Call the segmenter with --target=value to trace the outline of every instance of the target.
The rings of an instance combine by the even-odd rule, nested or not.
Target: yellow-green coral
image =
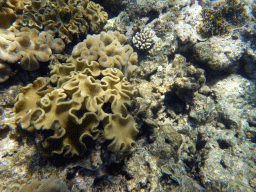
[[[60,38],[54,39],[53,36],[48,32],[43,32],[39,33],[39,31],[35,29],[21,28],[21,31],[17,30],[11,31],[4,29],[0,29],[0,62],[4,63],[5,65],[15,63],[19,63],[23,69],[31,71],[36,70],[40,67],[40,62],[46,62],[50,60],[50,56],[54,53],[59,53],[63,51],[65,47],[64,43]]]
[[[86,39],[82,42],[77,44],[73,49],[72,56],[68,62],[72,62],[73,59],[86,59],[88,62],[97,61],[102,69],[108,68],[108,67],[120,69],[126,76],[130,76],[133,71],[135,70],[137,61],[137,53],[133,52],[133,48],[129,45],[126,45],[127,39],[126,37],[118,32],[110,32],[106,32],[108,33],[103,32],[99,35],[88,35]]]
[[[78,39],[84,38],[88,33],[98,33],[104,23],[106,23],[108,17],[107,13],[103,11],[103,7],[91,1],[87,0],[57,0],[45,1],[32,1],[30,5],[25,6],[23,17],[19,22],[24,26],[40,29],[41,30],[51,30],[61,38],[65,40],[68,44],[72,42],[74,34]]]
[[[96,139],[102,131],[100,127],[103,126],[103,132],[106,139],[111,141],[108,147],[110,151],[117,152],[124,154],[130,151],[135,142],[135,138],[138,133],[134,119],[128,112],[127,107],[131,105],[131,99],[136,93],[132,86],[127,79],[119,69],[113,67],[104,69],[98,62],[85,59],[79,58],[70,58],[68,63],[55,65],[50,78],[39,78],[33,83],[21,89],[21,93],[16,98],[15,110],[17,123],[24,129],[30,131],[35,131],[43,135],[43,139],[38,141],[38,147],[45,155],[62,154],[65,156],[82,155],[86,150],[86,143],[88,139]]]
[[[27,0],[0,0],[0,28],[5,28],[5,29],[10,27],[16,19],[21,17],[21,14],[25,4],[27,3]]]
[[[12,70],[9,65],[5,64],[1,63],[3,64],[0,63],[0,83],[5,82],[7,79],[8,81],[9,76],[13,75],[12,74]]]

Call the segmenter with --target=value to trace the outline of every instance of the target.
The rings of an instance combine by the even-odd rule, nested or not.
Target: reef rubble
[[[256,191],[256,75],[256,13],[255,0],[220,0],[214,1],[170,0],[108,0],[104,1],[60,0],[19,0],[13,1],[5,0],[0,2],[0,187],[0,191],[7,192],[38,191],[125,191],[129,192],[188,191]],[[8,19],[3,22],[1,15]]]

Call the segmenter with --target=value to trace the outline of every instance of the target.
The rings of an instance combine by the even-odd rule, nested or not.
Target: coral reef
[[[152,46],[154,42],[154,40],[155,32],[148,28],[143,28],[141,31],[136,33],[132,40],[134,46],[139,49],[142,50],[146,50],[152,47]]]
[[[5,29],[0,29],[1,38],[0,39],[0,59],[2,63],[2,68],[1,72],[5,78],[1,82],[6,81],[11,74],[11,68],[6,66],[10,64],[16,63],[20,64],[22,68],[26,70],[31,71],[37,70],[40,66],[40,62],[46,62],[50,60],[50,56],[54,53],[59,53],[63,51],[65,47],[64,43],[61,39],[57,38],[54,39],[52,35],[47,32],[43,32],[39,33],[39,31],[35,29],[21,28],[21,30],[15,30],[12,32]]]
[[[43,179],[39,181],[38,179],[33,179],[30,184],[29,184],[22,186],[19,192],[48,192],[55,191],[68,192],[70,191],[65,183],[61,181],[56,177],[54,176],[52,176],[47,179]]]
[[[13,75],[12,74],[12,70],[9,65],[5,64],[0,64],[0,83],[2,83],[9,79],[9,76]]]
[[[245,29],[243,36],[247,41],[248,45],[244,55],[243,58],[244,70],[249,79],[256,79],[256,72],[255,74],[256,67],[255,62],[256,64],[256,23],[254,22],[250,22]]]
[[[112,32],[110,31],[106,33],[104,32],[98,35],[88,35],[86,39],[82,42],[77,44],[74,48],[72,53],[72,57],[66,62],[71,62],[75,59],[86,59],[89,63],[93,61],[97,61],[100,65],[100,69],[111,68],[116,68],[122,71],[125,75],[125,76],[129,77],[136,68],[137,58],[137,53],[133,51],[132,47],[130,45],[126,45],[127,39],[126,37],[118,32]]]
[[[51,30],[67,43],[71,43],[75,35],[79,40],[84,38],[88,33],[97,33],[101,31],[102,26],[106,21],[108,17],[107,13],[102,10],[104,9],[100,5],[88,0],[83,1],[79,0],[71,1],[73,0],[62,0],[60,1],[56,0],[52,0],[48,2],[44,1],[32,1],[31,5],[26,6],[23,12],[23,18],[18,21],[21,25],[42,30]]]
[[[226,70],[232,73],[236,72],[239,66],[238,60],[242,57],[243,53],[245,52],[246,46],[241,40],[235,40],[229,39],[231,40],[227,40],[224,38],[213,37],[204,42],[201,42],[195,45],[194,48],[196,53],[198,57],[197,58],[199,61],[204,63],[210,68],[217,71]]]
[[[195,26],[195,34],[196,34],[198,39],[200,40],[204,40],[213,36],[230,37],[231,33],[232,33],[232,29],[230,24],[226,22],[221,12],[221,10],[217,9],[218,10],[208,8],[204,8],[202,11],[201,15],[202,17],[202,22],[201,22]]]
[[[128,114],[127,107],[131,105],[131,99],[136,93],[131,85],[124,76],[122,72],[113,65],[113,68],[106,68],[96,61],[82,58],[84,54],[80,52],[82,56],[75,58],[72,56],[65,65],[56,65],[52,71],[50,78],[39,78],[33,83],[21,89],[20,93],[16,99],[15,110],[17,123],[24,129],[30,131],[38,131],[42,138],[38,142],[39,149],[45,154],[50,156],[54,154],[64,154],[64,156],[82,155],[86,150],[86,143],[89,137],[94,140],[99,137],[100,133],[104,135],[104,138],[111,141],[108,147],[109,150],[121,154],[125,154],[130,152],[132,147],[135,143],[135,139],[138,132],[135,121],[132,116]],[[115,42],[111,45],[113,39],[109,36],[103,33],[95,37],[106,37],[105,41],[98,41],[100,45],[102,43],[110,44],[111,49],[107,48],[106,52],[119,49],[121,45]],[[73,49],[72,54],[78,56],[77,52],[91,47],[90,41],[85,41]],[[129,53],[123,57],[128,61],[132,51],[128,46]],[[119,36],[120,41],[125,39],[118,33],[112,33]],[[103,125],[104,131],[99,129],[99,125]],[[119,55],[126,51],[118,50]],[[109,58],[116,55],[108,54]],[[92,49],[96,52],[101,50]]]
[[[195,35],[193,31],[193,27],[191,25],[181,21],[180,23],[179,21],[179,23],[175,25],[175,32],[180,41],[182,45],[189,44],[195,44],[197,40]]]
[[[172,65],[176,70],[177,75],[174,80],[174,82],[171,86],[171,90],[176,92],[176,93],[179,97],[184,99],[188,102],[191,100],[188,98],[193,98],[193,94],[199,90],[204,84],[205,83],[205,79],[204,70],[199,68],[197,68],[190,63],[186,62],[186,60],[183,56],[176,54],[174,59],[172,63]]]
[[[195,27],[195,31],[199,40],[204,40],[213,36],[219,36],[227,38],[231,35],[234,28],[240,27],[246,24],[251,19],[248,12],[248,8],[244,5],[246,4],[237,0],[226,0],[224,1],[216,2],[213,4],[213,8],[207,8],[207,7],[203,9],[199,17],[201,18],[202,22],[199,22]]]
[[[256,3],[255,5],[256,1],[255,0],[253,5],[252,3],[252,14],[256,20]]]
[[[246,5],[245,3],[239,0],[227,0],[218,4],[217,2],[216,8],[220,6],[221,12],[226,21],[234,26],[239,27],[243,26],[244,25],[251,19],[249,15],[248,8],[244,5]]]
[[[7,30],[1,29],[0,66],[0,81],[8,81],[0,85],[0,191],[67,191],[67,185],[70,191],[237,191],[256,191],[256,167],[255,158],[256,136],[256,106],[255,76],[256,47],[255,0],[215,0],[201,0],[197,1],[187,0],[108,0],[104,1],[98,0],[60,0],[34,0],[24,7],[24,19],[20,18]],[[9,55],[12,59],[19,55],[16,49],[38,61],[41,70],[31,71],[21,70],[22,58],[14,62],[7,61],[7,51],[18,54]],[[146,42],[149,35],[153,39],[149,48],[141,50],[135,46],[141,40]],[[48,60],[50,72],[41,60],[42,54],[30,51],[37,47],[46,51],[44,58]],[[155,35],[138,34],[139,41],[133,42],[133,37],[147,28],[154,31]],[[21,1],[0,0],[0,4],[4,8]],[[102,30],[107,15],[100,6],[104,7],[110,18]],[[64,43],[62,39],[70,44],[62,53]],[[139,51],[138,56],[132,49],[131,44]],[[34,29],[22,29],[23,24]],[[16,16],[19,11],[11,8]],[[12,24],[6,18],[6,23]],[[53,37],[62,37],[57,40]]]
[[[10,27],[17,18],[21,18],[22,16],[22,12],[24,8],[24,7],[28,2],[28,0],[1,0],[0,3],[0,28],[4,28],[5,29]]]

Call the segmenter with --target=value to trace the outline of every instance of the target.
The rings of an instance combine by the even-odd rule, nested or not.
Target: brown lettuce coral
[[[17,18],[21,18],[21,14],[24,7],[27,2],[27,0],[0,0],[0,28],[4,28],[5,29],[10,27]]]
[[[8,77],[12,75],[12,70],[9,65],[1,63],[0,64],[0,83],[4,82],[10,78]]]
[[[79,39],[86,36],[89,33],[97,33],[100,31],[103,24],[106,23],[108,17],[107,13],[103,11],[103,7],[91,1],[87,0],[58,0],[44,1],[38,0],[40,1],[32,1],[30,5],[25,6],[23,13],[23,18],[18,21],[24,26],[30,27],[34,28],[35,27],[40,30],[51,30],[61,38],[65,40],[66,43],[71,43],[74,35]]]
[[[72,57],[70,58],[68,62],[72,62],[73,59],[86,59],[89,63],[93,61],[97,61],[102,69],[108,68],[108,67],[120,69],[126,76],[130,76],[133,71],[135,70],[137,61],[137,53],[133,52],[133,48],[129,45],[126,45],[127,39],[124,35],[116,31],[114,32],[108,31],[110,32],[103,32],[98,35],[88,35],[86,39],[82,42],[77,44],[74,48],[72,53]]]
[[[5,29],[0,29],[0,61],[6,65],[14,63],[19,63],[23,69],[31,71],[36,70],[40,67],[40,62],[46,62],[50,60],[50,56],[54,53],[59,53],[63,51],[65,47],[64,42],[60,39],[54,39],[52,35],[48,32],[43,32],[39,33],[39,31],[35,29],[21,28],[20,30],[9,31]]]
[[[127,107],[131,106],[131,98],[137,93],[122,72],[116,68],[108,68],[104,69],[99,62],[80,58],[70,58],[68,63],[55,65],[50,78],[38,78],[34,83],[22,88],[16,99],[15,110],[17,123],[24,129],[30,131],[35,131],[39,134],[41,139],[38,142],[38,147],[45,155],[62,154],[65,156],[82,155],[86,150],[86,143],[92,139],[95,140],[100,134],[110,141],[108,148],[110,151],[122,154],[130,152],[132,147],[135,143],[136,136],[138,132],[135,121],[131,115],[129,115]]]

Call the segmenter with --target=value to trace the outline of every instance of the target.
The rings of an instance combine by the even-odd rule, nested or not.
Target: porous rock
[[[198,57],[197,59],[201,62],[205,63],[208,67],[214,70],[220,71],[223,70],[227,70],[230,72],[235,72],[237,69],[239,65],[238,66],[238,61],[242,56],[244,52],[246,47],[242,42],[241,40],[226,40],[225,38],[217,37],[213,37],[204,42],[201,42],[195,45],[195,51]]]

